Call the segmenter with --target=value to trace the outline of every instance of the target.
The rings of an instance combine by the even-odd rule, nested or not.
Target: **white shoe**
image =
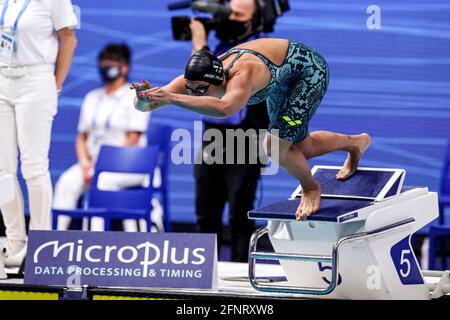
[[[27,248],[26,241],[20,241],[14,240],[16,241],[7,240],[7,241],[1,253],[3,256],[5,268],[11,268],[20,267],[25,259]]]

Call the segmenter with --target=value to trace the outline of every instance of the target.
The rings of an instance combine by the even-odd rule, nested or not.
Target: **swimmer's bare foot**
[[[353,144],[349,151],[347,159],[346,159],[342,168],[335,177],[339,180],[344,180],[348,178],[353,175],[356,171],[358,167],[359,162],[362,156],[370,144],[371,142],[371,137],[367,133],[363,133],[363,134],[348,136],[353,140]]]
[[[296,215],[296,220],[305,220],[305,219],[318,211],[320,207],[321,191],[320,185],[318,183],[312,187],[306,190],[302,190],[301,202],[297,210]]]

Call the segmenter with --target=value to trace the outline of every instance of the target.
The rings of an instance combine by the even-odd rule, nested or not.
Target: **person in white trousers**
[[[78,127],[78,136],[76,142],[76,151],[78,162],[65,171],[60,177],[55,187],[53,208],[57,209],[64,209],[68,210],[76,208],[80,198],[87,189],[91,181],[96,160],[102,145],[129,146],[146,146],[146,134],[149,117],[136,110],[133,105],[134,95],[130,89],[127,81],[130,67],[131,52],[128,46],[124,44],[109,44],[100,53],[98,59],[99,72],[104,84],[102,88],[95,89],[88,93],[84,99],[81,109]],[[138,175],[111,173],[102,173],[99,178],[99,188],[106,190],[118,190],[128,187],[145,184],[145,175]],[[58,216],[58,230],[67,230],[71,219],[67,216]],[[103,220],[99,218],[92,218],[91,223],[91,230],[98,231],[103,230]],[[124,225],[126,231],[137,231],[136,221],[127,220]]]
[[[48,156],[53,118],[57,112],[57,100],[69,70],[77,41],[74,30],[78,22],[70,0],[3,0],[0,4],[0,23],[1,33],[0,56],[0,174],[10,174],[15,176],[15,199],[1,207],[7,240],[1,252],[7,266],[13,267],[21,264],[26,253],[26,230],[23,203],[23,196],[17,179],[18,155],[20,150],[21,171],[26,183],[29,197],[30,219],[29,228],[35,230],[49,230],[52,196],[52,188],[49,170],[49,161]]]

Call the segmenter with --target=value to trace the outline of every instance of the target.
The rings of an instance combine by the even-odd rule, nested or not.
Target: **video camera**
[[[223,41],[233,40],[228,18],[231,13],[227,0],[189,0],[172,3],[167,6],[169,11],[190,8],[194,11],[200,12],[204,12],[212,14],[212,18],[195,18],[200,21],[204,26],[208,34],[211,30],[216,30],[216,37]],[[277,18],[290,9],[288,0],[255,0],[256,8],[252,23],[254,32],[263,32],[267,33],[272,32]],[[174,40],[191,40],[192,36],[189,25],[191,20],[190,16],[174,16],[172,19],[172,32]]]

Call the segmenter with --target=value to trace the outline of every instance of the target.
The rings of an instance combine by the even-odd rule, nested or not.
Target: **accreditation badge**
[[[105,134],[104,130],[94,130],[97,132],[93,132],[93,144],[95,148],[100,148],[101,146],[104,142],[105,138]]]
[[[3,64],[10,65],[13,56],[16,37],[15,38],[15,33],[11,28],[3,26],[1,29],[0,36],[0,60]]]

